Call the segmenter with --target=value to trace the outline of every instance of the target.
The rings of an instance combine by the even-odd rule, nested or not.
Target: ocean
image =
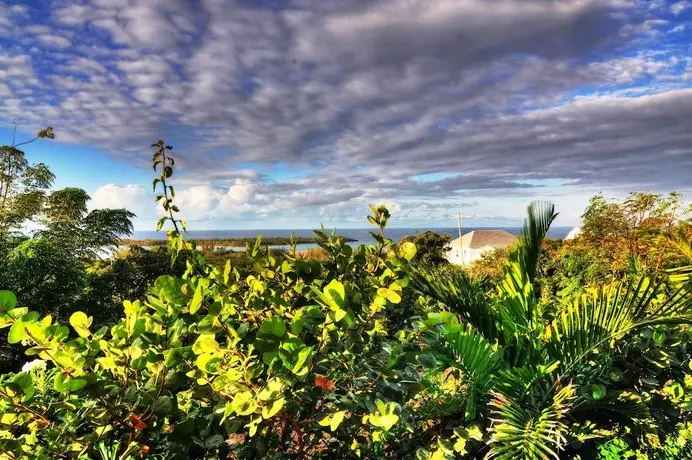
[[[255,229],[253,230],[193,230],[186,233],[186,238],[194,240],[211,239],[255,238],[260,234],[266,237],[289,237],[292,232],[298,237],[313,237],[312,229]],[[450,234],[454,240],[458,235],[457,227],[446,227],[442,228],[386,228],[385,235],[396,242],[407,235],[413,235],[430,230],[442,234]],[[356,240],[348,244],[356,246],[362,244],[371,244],[375,242],[369,233],[374,228],[343,228],[337,230],[337,234]],[[152,231],[135,231],[131,239],[166,239],[165,231],[158,232]],[[520,233],[522,227],[468,227],[462,229],[463,234],[473,230],[494,229],[500,229],[516,235]],[[573,227],[551,227],[548,233],[548,238],[563,239]],[[310,243],[298,245],[299,249],[308,249],[317,245]],[[287,246],[271,246],[274,248],[287,249]],[[333,229],[326,228],[329,233]],[[237,250],[242,248],[232,248]]]

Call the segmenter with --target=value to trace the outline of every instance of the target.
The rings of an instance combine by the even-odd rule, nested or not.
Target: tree
[[[54,176],[45,164],[30,165],[19,147],[41,139],[54,139],[53,128],[45,128],[31,140],[0,147],[0,257],[3,262],[0,266],[0,287],[13,290],[22,304],[65,320],[73,309],[83,306],[82,299],[94,290],[87,288],[91,278],[86,277],[86,265],[115,248],[121,236],[130,234],[133,230],[131,219],[135,215],[124,209],[105,209],[88,211],[89,195],[83,189],[71,188],[48,192]],[[39,222],[44,228],[36,232],[31,238],[16,231],[27,221]],[[0,352],[0,368],[11,368],[16,362],[17,354]],[[90,313],[104,305],[86,305]],[[99,311],[106,317],[109,312]]]
[[[72,252],[81,260],[92,260],[105,250],[114,249],[122,236],[131,234],[133,227],[131,220],[135,215],[131,212],[124,209],[98,209],[88,212],[88,201],[90,197],[84,190],[77,188],[67,188],[51,193],[47,198],[42,220],[45,226],[45,230],[41,232],[44,237],[67,250]]]
[[[446,255],[450,248],[449,244],[452,237],[448,234],[441,235],[433,231],[426,231],[412,235],[407,235],[402,238],[401,243],[410,242],[416,244],[417,252],[414,261],[433,266],[441,265],[447,263]]]
[[[47,127],[39,132],[33,139],[23,142],[17,143],[15,134],[11,144],[0,146],[0,233],[4,234],[40,213],[48,189],[55,177],[45,164],[39,163],[32,165],[26,160],[24,152],[17,147],[28,144],[40,139],[54,139],[53,127]]]
[[[503,276],[508,253],[507,249],[494,249],[492,250],[484,251],[478,260],[474,261],[468,271],[473,276],[481,278],[488,277],[493,280],[501,280]]]
[[[582,216],[583,226],[579,236],[569,247],[583,246],[586,250],[595,254],[600,263],[610,266],[615,272],[622,273],[635,263],[642,265],[644,269],[659,268],[668,264],[671,259],[677,259],[677,255],[667,242],[665,235],[675,231],[678,226],[684,226],[692,216],[692,204],[685,207],[682,194],[675,192],[667,194],[639,193],[631,193],[621,202],[605,199],[601,193],[593,197]]]

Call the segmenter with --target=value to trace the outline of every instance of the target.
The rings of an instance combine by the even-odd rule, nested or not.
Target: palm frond
[[[499,301],[498,310],[502,319],[503,325],[511,326],[511,330],[505,330],[505,336],[527,331],[539,321],[540,314],[537,310],[537,303],[533,285],[535,277],[541,245],[551,224],[557,216],[551,203],[543,202],[533,202],[528,209],[528,216],[524,224],[518,245],[510,252],[505,270],[505,278],[499,287]]]
[[[598,400],[583,398],[578,398],[571,412],[577,418],[581,412],[585,414],[587,418],[593,417],[594,411],[599,410],[609,411],[619,414],[632,421],[636,426],[645,431],[655,430],[655,422],[651,415],[650,409],[640,395],[625,391],[610,392],[602,399]]]
[[[532,283],[535,278],[540,250],[543,241],[551,224],[558,215],[555,211],[553,203],[537,201],[532,203],[528,208],[528,216],[523,226],[520,242],[516,249],[510,253],[510,259],[519,263],[522,272],[526,274]]]
[[[575,396],[575,388],[572,384],[561,387],[557,387],[550,403],[544,408],[523,404],[504,394],[493,391],[491,403],[491,417],[493,424],[491,428],[490,450],[485,459],[512,460],[517,459],[540,460],[551,457],[559,459],[559,453],[566,441],[565,437],[568,429],[563,420]]]
[[[442,303],[453,312],[457,314],[466,322],[472,325],[488,340],[493,342],[498,338],[497,315],[492,309],[480,284],[461,271],[448,269],[438,269],[422,267],[413,267],[411,271],[411,278],[410,285],[422,294]]]
[[[644,276],[638,280],[630,280],[606,286],[578,298],[555,318],[548,328],[546,348],[550,356],[563,364],[562,371],[566,373],[575,365],[586,359],[598,348],[620,339],[626,334],[642,327],[660,324],[692,324],[692,297],[683,285],[667,295],[665,279],[652,280]]]
[[[684,227],[680,226],[675,233],[662,233],[663,237],[684,256],[692,260],[692,241],[687,238]]]
[[[517,262],[510,262],[505,270],[505,278],[498,287],[498,294],[497,310],[501,319],[505,335],[515,335],[519,332],[525,333],[537,320],[537,302],[532,284]]]
[[[533,405],[542,406],[552,393],[553,385],[557,378],[555,371],[560,363],[558,361],[548,365],[541,365],[527,364],[523,366],[504,369],[498,372],[493,382],[495,391],[499,392],[506,395],[516,401],[525,402]]]
[[[458,324],[458,327],[445,332],[442,337],[445,348],[451,356],[452,360],[447,360],[446,364],[461,370],[468,385],[468,391],[465,415],[468,420],[476,416],[476,398],[486,390],[492,383],[494,373],[501,361],[501,353],[494,350],[492,345],[480,334],[475,331],[470,325],[464,326]]]
[[[670,282],[675,285],[687,284],[692,286],[692,264],[687,266],[679,267],[668,269],[666,271]]]
[[[692,260],[692,240],[689,239],[685,231],[685,227],[681,226],[675,233],[664,233],[663,237],[685,257]],[[692,286],[692,266],[686,266],[673,268],[666,270],[672,283],[679,284],[688,283]]]

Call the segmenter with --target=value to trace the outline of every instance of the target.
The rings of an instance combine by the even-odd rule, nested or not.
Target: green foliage
[[[45,128],[33,140],[0,147],[0,258],[4,261],[0,266],[0,287],[14,292],[21,304],[43,313],[51,313],[56,320],[65,321],[74,310],[84,309],[101,323],[111,318],[113,300],[120,292],[101,289],[112,287],[95,281],[88,271],[87,266],[114,249],[119,242],[120,237],[131,233],[133,214],[126,210],[105,209],[88,212],[88,195],[84,190],[73,188],[47,192],[55,176],[42,164],[30,165],[19,147],[37,140],[54,138],[52,128]],[[0,370],[17,369],[19,350],[3,346],[0,346]],[[32,235],[16,234],[17,229],[28,221],[41,223],[44,227]],[[145,292],[140,289],[137,294],[141,295]],[[119,298],[118,307],[123,302]]]
[[[509,250],[499,277],[472,277],[452,267],[421,262],[427,252],[410,240],[396,246],[385,234],[390,215],[385,206],[371,206],[374,245],[354,248],[334,232],[315,231],[315,240],[326,255],[322,261],[300,259],[294,250],[279,255],[264,248],[261,238],[247,245],[245,258],[212,263],[184,237],[185,227],[174,200],[172,148],[161,141],[153,145],[154,189],[166,215],[158,226],[168,225],[168,251],[133,250],[114,259],[90,264],[86,284],[96,280],[119,291],[107,299],[91,292],[98,305],[122,301],[123,313],[110,324],[90,310],[76,308],[83,297],[66,300],[63,310],[34,312],[27,308],[23,296],[0,290],[0,328],[7,330],[8,343],[27,347],[26,354],[40,360],[25,364],[21,372],[0,376],[0,448],[6,458],[223,458],[481,458],[682,458],[690,452],[689,412],[692,408],[692,371],[688,346],[692,316],[692,268],[683,265],[669,272],[646,267],[601,280],[597,277],[572,289],[556,288],[570,265],[564,262],[571,246],[544,243],[545,235],[556,214],[551,204],[532,204],[519,244]],[[55,213],[71,223],[83,218],[56,206]],[[18,252],[36,255],[42,243],[29,242]],[[689,244],[683,232],[673,242],[684,253]],[[628,209],[643,212],[631,202]]]
[[[617,368],[611,368],[635,334],[679,324],[692,324],[692,299],[688,284],[663,275],[651,277],[641,276],[605,285],[567,299],[548,308],[535,291],[541,271],[538,267],[543,239],[555,215],[551,205],[531,207],[520,244],[510,252],[503,282],[498,284],[496,293],[487,299],[481,287],[463,275],[415,269],[412,286],[443,304],[454,314],[431,313],[424,326],[437,336],[437,344],[429,349],[436,353],[435,374],[459,368],[465,383],[464,417],[468,420],[492,420],[493,424],[489,431],[490,457],[555,458],[572,443],[606,436],[615,420],[630,424],[645,432],[653,425],[652,412],[653,402],[630,396],[621,385],[607,385],[607,369],[614,369],[610,376],[618,377]],[[585,418],[592,410],[604,410],[613,414],[602,428]],[[667,394],[682,401],[682,386],[668,386]],[[653,341],[664,342],[663,332],[658,332]]]
[[[469,266],[468,273],[474,277],[480,279],[486,278],[492,281],[496,282],[500,281],[503,277],[508,253],[506,249],[495,249],[491,251],[485,251],[481,253],[480,258],[473,262],[470,268]]]
[[[45,164],[41,163],[30,165],[26,159],[24,152],[17,147],[25,145],[40,139],[53,139],[54,135],[51,126],[40,131],[35,138],[24,142],[17,143],[14,135],[11,145],[0,146],[0,237],[5,237],[8,232],[14,229],[25,221],[34,218],[42,209],[46,196],[46,192],[54,180],[54,176]]]
[[[411,243],[415,245],[417,251],[415,255],[414,261],[430,266],[436,266],[448,264],[446,257],[447,253],[450,249],[449,243],[452,237],[448,234],[441,235],[433,231],[426,231],[413,235],[408,235],[402,238],[400,245],[403,246],[407,243]]]
[[[689,238],[692,234],[685,224],[692,216],[692,205],[685,206],[680,193],[672,192],[667,196],[649,193],[631,193],[623,202],[609,201],[600,194],[593,197],[582,216],[583,226],[579,236],[573,244],[589,251],[598,261],[620,274],[626,271],[630,261],[634,259],[646,269],[658,269],[680,261],[679,255],[666,240],[671,231],[676,227],[684,238]]]

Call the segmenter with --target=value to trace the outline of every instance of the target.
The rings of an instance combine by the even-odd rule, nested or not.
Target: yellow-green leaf
[[[386,299],[390,302],[396,304],[397,304],[401,301],[401,297],[398,293],[393,290],[386,288],[379,288],[377,292],[378,295]]]
[[[215,339],[215,334],[211,333],[204,333],[199,336],[193,344],[192,349],[195,354],[212,353],[218,350],[220,347],[218,343]]]
[[[13,292],[5,290],[0,290],[0,312],[2,312],[13,309],[16,305],[17,301],[15,294]]]
[[[276,415],[283,407],[285,403],[285,398],[281,398],[277,400],[264,407],[262,411],[262,418],[268,419]]]
[[[369,419],[371,424],[375,426],[380,427],[387,431],[388,431],[396,424],[399,419],[399,416],[395,414],[386,414],[382,415],[371,415]]]
[[[236,394],[236,395],[231,403],[231,407],[237,414],[241,416],[245,416],[254,413],[257,408],[257,404],[252,393],[247,391]]]
[[[413,259],[417,253],[417,249],[415,244],[411,242],[404,242],[399,249],[399,256],[409,261]]]
[[[190,303],[189,310],[191,314],[195,314],[198,311],[202,304],[203,298],[203,289],[202,285],[198,285],[195,291],[192,299]]]
[[[88,337],[92,334],[89,330],[89,326],[92,324],[93,318],[89,317],[84,313],[80,311],[77,311],[70,316],[69,321],[70,324],[78,334],[81,337]]]
[[[347,412],[343,411],[339,411],[335,413],[332,415],[330,425],[330,429],[333,433],[336,430],[343,420]]]
[[[15,321],[12,325],[9,330],[7,339],[8,343],[13,344],[18,343],[23,340],[26,335],[26,331],[24,325],[21,321]]]
[[[458,453],[464,455],[467,453],[466,448],[467,441],[463,438],[458,438],[455,443],[454,446],[454,450]]]

